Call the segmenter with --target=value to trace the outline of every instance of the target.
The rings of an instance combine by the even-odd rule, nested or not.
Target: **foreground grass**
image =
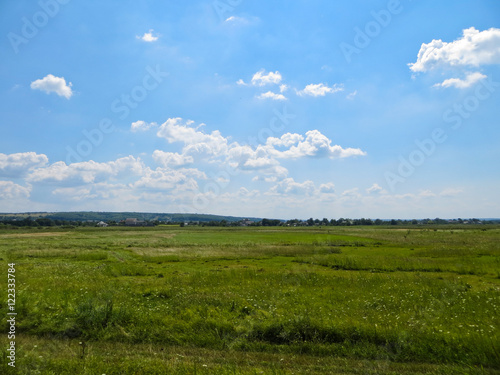
[[[148,344],[133,344],[98,342],[81,342],[77,340],[56,340],[21,336],[18,341],[22,348],[17,374],[55,374],[59,375],[90,374],[120,375],[125,374],[180,374],[218,374],[222,375],[243,374],[247,375],[262,374],[379,374],[498,374],[500,371],[488,370],[451,364],[405,363],[393,362],[386,360],[366,360],[327,356],[313,356],[297,354],[290,355],[256,352],[226,351],[195,348],[177,347]]]
[[[0,253],[6,268],[7,261],[17,263],[18,364],[19,373],[79,373],[86,374],[169,373],[272,374],[307,373],[498,373],[500,361],[500,278],[500,231],[497,227],[436,230],[396,230],[391,228],[221,229],[168,227],[139,229],[113,228],[0,233]],[[2,354],[0,366],[6,371],[6,359]],[[2,315],[7,312],[2,300]]]

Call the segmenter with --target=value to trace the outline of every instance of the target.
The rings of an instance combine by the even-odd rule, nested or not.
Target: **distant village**
[[[477,219],[438,219],[440,218],[430,219],[397,220],[367,219],[363,218],[359,219],[349,219],[345,218],[335,219],[315,219],[311,218],[306,220],[295,219],[291,220],[261,219],[215,220],[180,220],[178,217],[174,220],[146,220],[135,217],[131,217],[121,220],[63,220],[44,217],[33,218],[29,216],[22,218],[6,218],[0,216],[0,229],[4,229],[20,227],[64,227],[68,228],[85,226],[88,227],[98,227],[102,228],[119,226],[128,227],[180,226],[181,227],[193,226],[208,227],[244,227],[257,226],[270,227],[274,226],[297,227],[332,226],[369,226],[373,225],[394,226],[414,226],[437,225],[475,225],[498,224],[500,220],[496,219],[485,220]]]

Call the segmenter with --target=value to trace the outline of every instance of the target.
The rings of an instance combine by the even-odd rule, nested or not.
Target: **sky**
[[[328,218],[500,218],[500,3],[496,0],[370,0],[267,0],[147,0],[143,1],[3,0],[0,4],[0,212],[81,211],[124,211],[213,214],[287,219]]]

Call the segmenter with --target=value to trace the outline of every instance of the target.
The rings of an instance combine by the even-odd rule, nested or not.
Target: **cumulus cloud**
[[[276,185],[271,188],[269,192],[271,194],[281,194],[279,195],[286,194],[311,195],[315,190],[315,186],[312,181],[308,180],[302,183],[297,182],[292,178],[285,178]]]
[[[198,130],[199,127],[195,128],[192,126],[195,122],[191,121],[182,122],[184,121],[180,118],[171,118],[161,125],[157,133],[158,137],[166,139],[169,143],[180,142],[184,143],[183,154],[192,154],[213,156],[215,157],[223,155],[227,152],[228,144],[227,138],[223,137],[220,132],[216,130],[208,134]]]
[[[305,135],[288,133],[284,134],[280,137],[268,137],[265,143],[256,146],[242,145],[236,142],[230,142],[229,138],[223,136],[219,131],[205,132],[200,129],[204,124],[197,126],[191,121],[178,118],[171,118],[161,125],[157,133],[158,137],[166,139],[170,143],[180,142],[184,144],[180,153],[165,152],[157,150],[153,155],[154,160],[163,167],[176,168],[198,161],[211,163],[221,167],[227,166],[241,171],[258,173],[256,180],[271,182],[288,177],[288,170],[279,164],[281,159],[294,159],[310,157],[321,158],[342,158],[367,155],[359,148],[344,148],[338,145],[334,145],[330,139],[317,130],[308,131]]]
[[[167,191],[176,189],[196,191],[198,189],[198,185],[196,179],[206,179],[206,175],[202,172],[196,169],[184,169],[176,170],[160,168],[153,170],[149,168],[146,168],[142,176],[138,181],[134,182],[131,186],[136,189],[143,189],[155,191]]]
[[[45,166],[48,162],[48,157],[43,154],[38,154],[34,152],[25,152],[27,153],[4,154],[0,152],[0,177],[21,177],[27,173],[34,168],[41,167]]]
[[[111,162],[100,163],[92,161],[75,163],[68,165],[61,161],[55,163],[49,166],[33,170],[26,179],[31,182],[63,182],[71,183],[76,185],[81,184],[89,184],[104,181],[110,178],[117,178],[128,174],[139,175],[142,173],[144,166],[142,162],[132,156],[128,156]]]
[[[438,40],[433,40],[429,43],[423,43],[418,54],[417,61],[409,64],[410,68],[413,72],[425,72],[439,67],[460,66],[470,66],[477,67],[488,64],[500,64],[500,29],[496,28],[492,28],[484,31],[480,31],[471,26],[470,28],[463,30],[463,35],[461,38],[449,43]]]
[[[338,145],[332,145],[332,141],[317,130],[311,130],[304,135],[293,133],[286,133],[279,138],[273,137],[269,137],[265,143],[254,148],[247,145],[240,145],[234,142],[228,146],[227,157],[226,159],[230,164],[234,168],[245,171],[256,171],[265,176],[258,176],[253,180],[260,180],[271,182],[287,177],[289,171],[280,165],[279,159],[294,159],[310,157],[321,158],[344,158],[354,156],[360,156],[367,155],[363,150],[351,148],[343,148]]]
[[[24,187],[15,183],[11,181],[0,181],[0,199],[4,200],[8,200],[22,198],[29,198],[31,190],[31,186]]]
[[[342,85],[338,85],[336,84],[330,87],[322,83],[317,84],[310,84],[306,86],[303,90],[297,91],[298,96],[314,96],[312,97],[325,96],[326,94],[330,94],[338,92],[345,90]]]
[[[271,84],[279,84],[282,80],[282,75],[278,71],[266,73],[267,72],[263,69],[258,72],[254,74],[251,80],[250,84],[254,86],[265,86]],[[241,78],[237,82],[238,85],[248,85]]]
[[[253,172],[257,172],[259,175],[254,178],[254,181],[260,181],[273,182],[286,177],[288,173],[288,170],[280,165],[276,159],[270,156],[267,147],[259,146],[255,149],[246,145],[240,145],[234,142],[228,150],[227,159],[231,167],[242,171]]]
[[[289,150],[278,150],[273,147],[270,151],[271,155],[277,158],[283,158],[287,159],[291,158],[310,157],[344,158],[354,156],[363,156],[367,153],[358,148],[343,148],[338,145],[332,145],[332,141],[318,130],[312,130],[305,133],[305,138],[299,135],[287,133],[279,139],[272,137],[268,139],[268,145],[285,145],[289,146]],[[280,144],[280,142],[287,142]]]
[[[74,201],[83,201],[88,199],[105,198],[109,198],[110,194],[107,194],[102,190],[98,192],[97,184],[92,186],[86,187],[68,187],[53,189],[52,194],[61,198]]]
[[[453,78],[447,79],[441,83],[435,84],[434,87],[441,87],[445,88],[452,87],[463,89],[467,88],[473,85],[483,79],[487,78],[487,76],[477,72],[473,73],[467,75],[465,79]]]
[[[366,189],[366,192],[369,194],[375,195],[380,194],[385,194],[388,192],[376,183],[374,183],[370,188]]]
[[[52,93],[56,93],[57,95],[62,96],[68,99],[73,95],[72,88],[72,83],[66,84],[66,80],[62,77],[57,77],[49,73],[46,77],[33,81],[30,86],[32,90],[40,90],[45,92],[48,94]]]
[[[342,194],[342,196],[347,197],[358,197],[360,196],[358,188],[351,188],[353,189],[345,190]]]
[[[175,168],[189,164],[193,163],[194,161],[193,157],[188,155],[183,155],[178,153],[166,152],[159,150],[155,150],[153,154],[153,158],[155,162],[166,168]]]
[[[288,147],[288,148],[304,140],[304,138],[302,135],[295,133],[286,133],[279,138],[273,137],[269,137],[266,142],[266,146],[267,145],[275,147]]]
[[[242,86],[246,86],[261,87],[271,85],[279,85],[279,93],[268,91],[255,96],[260,99],[287,100],[287,98],[283,94],[290,89],[289,85],[282,83],[283,77],[279,71],[271,72],[267,72],[263,69],[254,74],[250,82],[246,83],[243,79],[239,79],[235,84]],[[344,88],[342,84],[334,84],[333,86],[329,86],[323,83],[316,84],[309,84],[303,90],[293,89],[298,96],[308,96],[317,97],[344,91]],[[353,99],[357,92],[349,94],[348,99]]]
[[[155,122],[148,123],[144,121],[139,121],[133,122],[131,125],[131,131],[133,132],[146,131],[154,127],[156,127],[159,125]]]
[[[279,94],[268,91],[268,92],[260,94],[260,95],[256,97],[259,99],[267,99],[278,100],[283,101],[288,99],[282,94]]]
[[[260,195],[260,192],[257,190],[253,190],[251,191],[244,187],[241,187],[237,193],[239,197],[246,198],[254,198]]]
[[[319,190],[320,193],[332,194],[335,193],[335,185],[332,183],[327,183],[325,184],[321,184],[318,190]]]
[[[264,86],[270,84],[279,84],[282,80],[282,75],[278,72],[280,71],[265,73],[265,69],[260,71],[254,74],[251,81],[253,85],[260,86]]]
[[[136,36],[136,38],[141,40],[145,42],[154,42],[158,40],[159,38],[158,34],[157,36],[153,35],[154,30],[150,28],[149,32],[144,33],[142,36]]]

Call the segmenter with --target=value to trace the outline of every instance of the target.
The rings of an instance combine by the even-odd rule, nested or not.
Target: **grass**
[[[0,233],[0,255],[6,271],[8,262],[16,262],[18,374],[131,374],[135,373],[154,374],[243,374],[342,373],[363,374],[446,373],[467,374],[500,373],[500,227],[464,227],[433,230],[361,227],[265,228],[200,228],[196,227],[124,228],[86,228],[59,230],[19,230]],[[4,352],[0,358],[0,373],[9,371]],[[1,302],[1,314],[7,314],[4,297]]]

